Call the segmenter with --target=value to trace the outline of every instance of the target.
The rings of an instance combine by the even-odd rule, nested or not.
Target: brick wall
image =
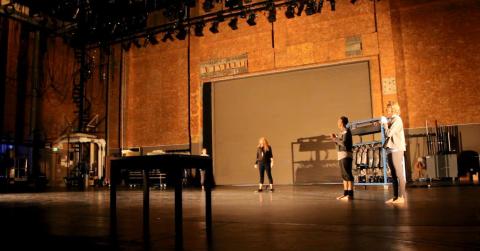
[[[415,128],[424,126],[427,119],[431,126],[435,120],[442,124],[480,123],[480,78],[479,74],[480,60],[478,56],[478,46],[480,39],[480,2],[473,0],[452,0],[418,1],[408,0],[410,1],[392,1],[392,26],[394,36],[395,60],[397,67],[397,81],[399,93],[398,98],[403,107],[407,112],[405,116],[409,127]]]
[[[220,32],[214,35],[208,31],[209,24],[204,28],[205,37],[191,37],[191,93],[191,126],[193,143],[201,142],[202,125],[201,83],[216,79],[201,79],[199,70],[200,62],[248,53],[249,73],[268,73],[288,69],[355,61],[369,61],[370,67],[372,100],[374,116],[381,115],[385,103],[398,99],[402,107],[404,120],[407,127],[419,127],[437,120],[442,124],[480,123],[480,88],[478,70],[480,59],[477,55],[477,45],[480,41],[480,3],[475,0],[422,0],[382,1],[376,2],[360,0],[354,5],[346,1],[337,1],[337,11],[331,12],[327,1],[321,14],[286,19],[284,13],[285,9],[277,10],[277,21],[273,25],[267,22],[265,13],[258,13],[257,26],[249,27],[243,18],[239,20],[239,29],[233,32],[227,25],[228,20],[219,26]],[[109,117],[110,147],[119,147],[123,136],[124,146],[134,146],[183,145],[188,143],[187,98],[187,56],[188,42],[175,40],[138,49],[133,46],[125,56],[123,76],[120,72],[121,54],[117,45],[112,58],[109,92]],[[43,112],[43,127],[47,138],[53,139],[59,136],[67,122],[75,119],[71,97],[72,74],[77,66],[73,58],[73,50],[66,47],[60,39],[50,39],[45,60],[45,91],[42,102]],[[14,133],[16,87],[15,83],[17,62],[19,27],[18,23],[11,22],[9,41],[9,56],[7,68],[6,107],[4,123],[5,133]],[[105,117],[105,87],[96,72],[94,78],[87,86],[87,94],[96,100],[93,112]],[[360,36],[362,41],[362,56],[345,57],[345,39],[353,35]],[[124,134],[120,136],[120,83],[125,82]],[[397,94],[382,94],[382,81],[387,78],[396,80]]]
[[[210,59],[223,58],[248,53],[249,73],[273,72],[287,68],[338,63],[359,60],[369,60],[371,67],[372,99],[374,115],[381,116],[384,105],[390,101],[399,101],[402,107],[406,127],[421,127],[427,119],[432,123],[436,120],[443,124],[480,123],[479,77],[476,70],[480,64],[475,52],[480,36],[478,24],[480,20],[479,3],[473,0],[405,1],[392,1],[358,1],[354,6],[347,1],[337,1],[337,11],[331,12],[327,3],[321,14],[286,19],[282,10],[277,11],[277,21],[272,25],[266,21],[266,15],[258,14],[256,26],[250,27],[240,18],[238,31],[231,31],[226,22],[219,24],[220,33],[212,34],[208,31],[208,24],[204,31],[205,37],[191,37],[191,70],[192,134],[194,143],[201,140],[201,114],[200,87],[203,80],[199,77],[199,64]],[[133,110],[128,108],[130,119],[127,143],[132,145],[173,144],[182,144],[189,141],[186,134],[184,93],[162,95],[161,99],[153,100],[150,107],[140,112],[141,116],[131,115]],[[162,82],[165,78],[174,81],[160,84],[170,89],[173,85],[179,91],[185,90],[186,81],[185,70],[186,41],[174,41],[130,53],[131,63],[128,85],[138,86],[140,82]],[[360,35],[362,39],[363,54],[359,57],[345,57],[345,39],[353,35]],[[382,80],[388,78],[396,80],[397,94],[382,94]],[[147,128],[161,128],[163,132],[153,132],[153,138],[142,135]],[[145,103],[145,99],[130,98],[128,102],[138,110],[139,104]],[[168,109],[168,104],[179,105],[174,109]],[[274,46],[272,46],[272,29],[274,33]],[[159,102],[164,102],[163,108],[158,107]],[[163,65],[169,65],[168,70],[163,69]],[[133,122],[141,117],[142,122]]]
[[[76,124],[74,124],[76,117],[74,113],[75,107],[73,103],[72,97],[73,81],[79,77],[74,78],[74,73],[79,67],[74,58],[74,51],[65,44],[62,39],[55,39],[51,38],[47,45],[47,52],[45,56],[43,68],[44,82],[43,81],[42,110],[44,111],[42,114],[42,128],[46,136],[46,140],[53,141],[62,135],[63,132],[68,132],[67,128],[71,123],[75,128]]]
[[[287,20],[284,14],[285,9],[277,10],[277,20],[273,25],[267,22],[266,13],[258,13],[256,26],[247,26],[245,19],[239,19],[238,30],[233,31],[227,26],[228,21],[221,23],[217,34],[213,34],[208,31],[209,23],[204,30],[205,37],[191,37],[191,125],[193,142],[201,142],[201,85],[203,81],[211,81],[216,79],[200,79],[200,63],[213,59],[218,59],[248,53],[249,73],[273,72],[294,67],[303,67],[353,61],[370,61],[371,68],[373,108],[376,115],[382,114],[382,98],[380,81],[382,68],[388,73],[388,67],[380,67],[380,65],[394,65],[393,55],[380,60],[381,50],[393,54],[391,35],[387,34],[380,38],[376,30],[374,6],[371,1],[360,1],[354,6],[348,1],[338,1],[337,11],[332,12],[328,3],[324,7],[322,13],[309,16],[304,15]],[[126,139],[126,145],[132,146],[143,145],[186,144],[188,140],[186,115],[187,109],[186,97],[187,77],[187,41],[179,41],[175,40],[141,49],[131,48],[128,57],[128,65]],[[345,38],[358,34],[362,37],[363,55],[355,57],[345,57]],[[386,6],[382,11],[389,17],[388,1],[382,1]],[[389,29],[389,23],[382,25]],[[272,30],[274,40],[272,45]]]

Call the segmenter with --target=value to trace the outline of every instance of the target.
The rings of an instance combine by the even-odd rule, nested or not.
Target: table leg
[[[110,180],[110,205],[111,213],[115,214],[116,217],[116,187],[118,182],[117,180],[118,176],[117,171],[118,171],[114,161],[111,161]]]
[[[117,234],[117,222],[116,201],[116,193],[117,187],[116,189],[118,175],[117,172],[117,166],[116,166],[114,161],[111,161],[110,170],[110,236],[113,247],[116,247],[118,243]]]
[[[149,213],[149,176],[148,169],[143,169],[143,208],[144,222],[146,218],[148,221]]]
[[[206,201],[205,208],[205,213],[206,227],[207,235],[211,234],[212,226],[212,215],[211,190],[213,185],[213,181],[211,178],[211,168],[206,168],[205,171],[205,178],[206,176],[205,183],[205,203]]]
[[[149,231],[150,233],[149,224],[149,173],[147,168],[144,168],[143,171],[143,222],[143,226],[144,240],[147,245],[149,242]]]
[[[175,185],[175,244],[177,250],[182,250],[183,248],[183,223],[182,200],[182,178],[183,168],[179,168],[175,170],[175,181],[174,179]]]

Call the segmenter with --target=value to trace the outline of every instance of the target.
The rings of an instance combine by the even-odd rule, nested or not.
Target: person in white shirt
[[[393,192],[393,197],[385,203],[403,204],[406,199],[406,180],[403,163],[404,159],[404,153],[406,150],[406,143],[404,133],[403,122],[400,116],[400,108],[397,102],[387,104],[386,110],[388,119],[382,116],[382,126],[383,126],[386,138],[387,157],[388,165],[390,168],[392,176]]]

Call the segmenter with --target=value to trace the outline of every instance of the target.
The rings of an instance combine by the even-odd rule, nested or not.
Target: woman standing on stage
[[[273,156],[272,149],[265,137],[261,137],[258,144],[257,149],[255,166],[254,167],[259,169],[260,179],[258,188],[258,192],[263,192],[264,174],[266,170],[269,181],[269,185],[270,191],[273,191],[273,180],[271,172],[271,168],[273,168]]]
[[[344,116],[339,118],[337,123],[340,130],[340,136],[332,133],[331,136],[332,141],[334,141],[337,146],[337,151],[339,166],[341,171],[341,175],[343,180],[344,194],[336,198],[339,200],[352,200],[354,195],[353,190],[353,182],[354,180],[352,172],[353,152],[352,150],[353,146],[352,139],[352,135],[350,130],[347,126],[348,122],[348,118]]]
[[[388,120],[384,117],[382,117],[382,125],[384,128],[386,140],[387,156],[388,165],[390,168],[392,176],[393,193],[393,198],[385,202],[387,203],[401,204],[405,202],[406,192],[406,181],[403,164],[404,158],[404,153],[406,150],[406,143],[404,133],[403,122],[399,115],[400,115],[400,108],[398,104],[394,102],[387,105],[386,109]]]

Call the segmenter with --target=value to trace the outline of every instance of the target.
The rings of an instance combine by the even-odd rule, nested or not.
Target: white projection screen
[[[212,91],[213,115],[213,150],[215,183],[222,185],[258,184],[258,171],[254,166],[257,142],[261,136],[266,136],[272,147],[275,165],[272,171],[275,184],[341,183],[340,172],[337,164],[335,147],[328,137],[332,132],[338,132],[337,121],[340,116],[347,116],[351,121],[372,118],[371,92],[368,62],[359,62],[257,76],[214,82]],[[292,144],[292,142],[308,142],[300,144]]]

